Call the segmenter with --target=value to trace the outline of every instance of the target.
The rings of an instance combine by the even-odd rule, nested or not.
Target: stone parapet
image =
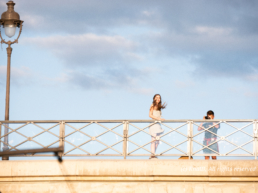
[[[226,192],[228,193],[233,192],[258,193],[258,161],[254,160],[249,161],[241,160],[160,160],[65,160],[61,165],[58,161],[48,160],[43,161],[0,161],[0,189],[1,193],[12,192],[100,192],[156,192],[197,192]],[[159,187],[159,191],[156,191],[157,187]]]

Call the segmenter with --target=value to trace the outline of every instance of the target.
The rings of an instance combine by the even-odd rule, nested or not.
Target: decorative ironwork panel
[[[254,143],[253,126],[253,121],[247,122],[243,122],[221,121],[215,121],[213,122],[194,122],[193,133],[193,155],[196,156],[254,156],[253,141]]]
[[[128,137],[128,156],[187,156],[187,143],[188,139],[187,134],[187,123],[175,123],[177,122],[169,123],[162,123],[158,121],[153,122],[145,123],[137,123],[129,122]],[[160,126],[163,132],[158,134],[154,134],[150,133],[150,127],[157,125]],[[155,145],[155,150],[154,148]]]
[[[125,158],[132,156],[171,157],[176,158],[180,156],[217,156],[231,157],[235,156],[252,157],[257,160],[258,148],[258,125],[257,120],[167,120],[162,122],[150,120],[126,120],[70,121],[59,120],[55,121],[0,121],[0,151],[14,151],[27,149],[44,149],[51,148],[64,147],[64,151],[57,154],[62,157],[89,156],[94,156],[98,157],[102,156],[111,157],[119,156]],[[39,153],[25,153],[21,155],[10,155],[13,156],[53,156],[53,154]],[[150,132],[150,127],[156,126],[161,133],[154,132],[154,134]]]
[[[123,144],[123,122],[117,123],[101,123],[94,121],[95,122],[81,123],[73,123],[65,122],[65,135],[64,144],[65,150],[63,156],[76,156],[80,155],[81,156],[123,156],[123,148],[122,150]]]
[[[3,123],[2,125],[0,142],[1,142],[2,151],[11,151],[27,149],[33,149],[58,147],[59,137],[59,124],[61,123],[43,123],[28,122],[24,123]]]

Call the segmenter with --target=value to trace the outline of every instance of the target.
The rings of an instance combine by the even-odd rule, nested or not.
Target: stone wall
[[[5,193],[10,192],[14,193],[19,192],[60,192],[64,193],[73,192],[83,192],[96,193],[101,192],[112,193],[116,192],[129,193],[169,193],[224,193],[258,193],[258,161],[243,161],[229,160],[225,161],[215,160],[143,160],[66,160],[60,164],[56,161],[0,161],[0,189],[1,193]]]

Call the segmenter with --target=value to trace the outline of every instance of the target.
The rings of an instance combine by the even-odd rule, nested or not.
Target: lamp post
[[[12,50],[11,45],[15,43],[18,43],[18,40],[21,34],[23,21],[20,20],[20,18],[19,14],[14,11],[14,7],[15,3],[13,1],[9,1],[5,4],[7,4],[7,11],[5,12],[1,15],[0,24],[0,32],[1,44],[4,43],[8,45],[7,50],[7,73],[6,90],[6,94],[5,115],[5,120],[8,121],[9,119],[9,113],[10,93],[10,70],[11,56]],[[16,27],[20,28],[18,36],[14,41],[6,41],[2,38],[1,31],[1,27],[2,25],[5,30],[5,34],[10,38],[14,36],[16,31]],[[3,151],[9,150],[8,145],[8,135],[7,135],[9,130],[7,125],[5,126],[4,135],[5,135],[4,140],[4,144]],[[5,156],[1,158],[3,159],[1,160],[9,160],[9,156]]]

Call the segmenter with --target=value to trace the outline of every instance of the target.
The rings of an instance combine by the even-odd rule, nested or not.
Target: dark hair
[[[214,112],[211,110],[210,109],[207,113],[207,117],[209,115],[213,115],[214,117]]]
[[[161,95],[160,94],[155,94],[153,98],[153,107],[157,107],[157,110],[161,111],[159,110],[166,108],[167,104],[166,103],[162,104]],[[158,95],[160,96],[160,102],[157,104],[156,105],[155,97]]]

